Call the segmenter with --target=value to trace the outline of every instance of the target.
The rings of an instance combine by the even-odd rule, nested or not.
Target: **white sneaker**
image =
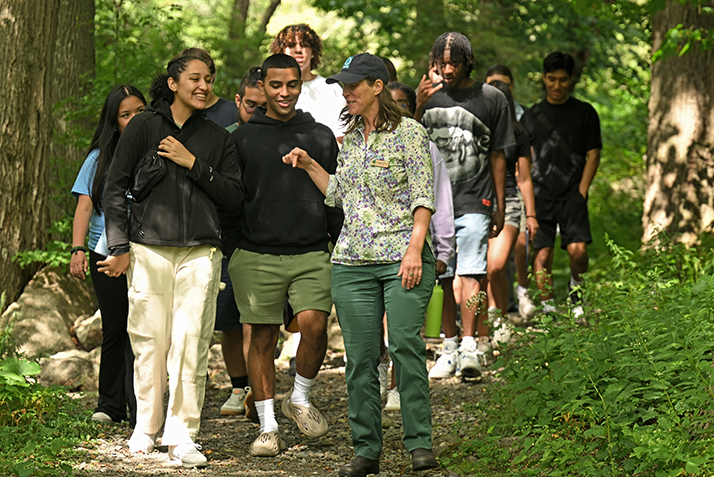
[[[389,370],[389,358],[385,361],[381,361],[378,366],[379,375],[380,391],[380,395],[383,400],[385,398],[389,390],[388,386]]]
[[[132,453],[143,453],[147,454],[151,453],[154,449],[155,445],[155,435],[149,435],[135,428],[131,437],[128,442],[129,451]]]
[[[469,378],[479,378],[483,375],[482,362],[485,362],[485,358],[484,353],[474,346],[474,349],[464,348],[463,343],[458,352],[459,367],[463,376]]]
[[[208,464],[206,457],[200,452],[201,446],[192,442],[173,446],[169,446],[168,451],[169,459],[171,463],[187,468],[206,467]]]
[[[439,379],[453,377],[457,371],[458,361],[458,355],[457,351],[452,351],[450,352],[444,351],[429,372],[428,378],[433,379]]]
[[[528,293],[528,289],[518,286],[516,293],[519,304],[518,307],[519,313],[522,318],[528,320],[532,319],[535,313],[536,309],[535,305],[531,299]]]
[[[245,389],[238,388],[234,388],[228,400],[220,407],[220,415],[241,415],[245,413],[245,403],[247,394]]]
[[[547,314],[549,313],[553,313],[557,312],[557,308],[554,306],[554,302],[550,300],[546,300],[548,301],[541,301],[542,307],[542,312]]]
[[[396,411],[400,412],[401,410],[400,395],[396,387],[387,392],[387,399],[386,404],[384,410],[387,411]]]
[[[94,413],[93,413],[91,417],[91,421],[92,421],[103,424],[112,424],[113,422],[112,418],[107,414],[103,412],[99,411]]]
[[[455,375],[459,375],[460,371],[458,367],[458,344],[452,341],[443,340],[442,349],[435,352],[438,357],[435,364],[431,369],[428,376],[431,379],[449,378]]]

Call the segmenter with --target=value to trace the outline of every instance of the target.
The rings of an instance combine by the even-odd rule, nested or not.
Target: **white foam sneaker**
[[[459,365],[462,375],[467,378],[479,378],[483,376],[483,371],[481,362],[485,362],[485,358],[484,353],[474,346],[473,349],[464,347],[462,343],[458,352]]]
[[[444,341],[444,347],[434,366],[430,369],[428,377],[431,379],[439,379],[452,377],[456,374],[458,366],[458,345],[451,342]]]
[[[245,403],[247,395],[246,390],[241,388],[234,388],[228,400],[220,407],[220,415],[241,415],[245,413]]]
[[[384,410],[389,412],[396,411],[398,412],[401,411],[400,395],[396,387],[387,392],[387,399],[386,404]]]
[[[519,305],[518,306],[519,313],[522,318],[526,320],[532,319],[536,311],[536,307],[529,295],[528,290],[529,289],[518,286],[516,292],[517,297]]]
[[[143,453],[147,454],[151,453],[154,449],[155,445],[155,435],[149,435],[135,428],[131,437],[128,442],[129,451],[132,453]]]
[[[206,457],[200,452],[201,446],[192,442],[169,447],[168,452],[170,462],[177,465],[187,468],[206,467],[208,464]]]

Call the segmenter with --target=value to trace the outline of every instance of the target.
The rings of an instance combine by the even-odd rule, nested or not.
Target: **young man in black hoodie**
[[[238,223],[236,250],[231,256],[229,270],[242,323],[253,325],[248,361],[248,371],[262,432],[249,449],[253,456],[275,456],[286,447],[279,434],[274,412],[274,393],[275,379],[274,352],[283,318],[283,305],[287,295],[292,306],[302,337],[296,357],[297,369],[294,388],[283,400],[282,412],[297,423],[301,432],[314,437],[322,436],[329,430],[326,420],[309,400],[309,391],[324,359],[327,346],[326,323],[332,304],[330,287],[331,271],[328,242],[336,240],[342,224],[342,211],[324,206],[324,197],[305,171],[283,167],[282,157],[296,147],[303,148],[330,173],[335,172],[338,147],[330,128],[315,122],[311,115],[295,108],[302,84],[299,65],[291,56],[275,53],[262,64],[259,86],[267,101],[265,114],[259,109],[251,120],[230,135],[237,146],[239,167],[245,175],[246,199]]]

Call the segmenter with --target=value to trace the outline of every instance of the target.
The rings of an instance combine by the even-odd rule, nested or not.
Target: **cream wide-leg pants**
[[[130,265],[128,271],[129,297],[128,332],[135,357],[134,368],[134,385],[137,401],[137,413],[136,428],[150,435],[158,432],[164,422],[163,398],[168,379],[169,399],[161,445],[177,445],[194,441],[198,432],[204,398],[210,342],[214,328],[217,296],[219,289],[222,253],[210,245],[186,248],[178,247],[154,246],[132,243]]]

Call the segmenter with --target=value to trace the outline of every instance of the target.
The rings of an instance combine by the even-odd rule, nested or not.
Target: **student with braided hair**
[[[430,65],[443,81],[436,82],[424,75],[418,87],[416,118],[421,120],[445,161],[452,188],[458,260],[452,259],[446,272],[441,278],[444,294],[444,310],[442,316],[442,324],[445,336],[443,353],[429,374],[432,379],[453,376],[459,369],[463,377],[481,377],[486,352],[490,351],[489,328],[484,309],[476,310],[468,306],[469,300],[487,288],[487,260],[488,238],[497,236],[503,227],[505,204],[505,148],[515,143],[506,99],[502,93],[493,87],[470,78],[474,60],[470,42],[462,33],[448,32],[436,39],[430,54]],[[456,325],[456,304],[453,293],[453,274],[460,276],[462,285],[461,300],[461,314],[463,325],[463,338],[459,346]]]

